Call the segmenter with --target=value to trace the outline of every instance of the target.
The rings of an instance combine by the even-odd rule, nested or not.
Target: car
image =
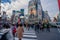
[[[57,22],[49,22],[50,26],[56,28],[57,28],[56,23]]]
[[[60,27],[60,22],[56,22],[56,25],[59,29]]]
[[[55,27],[60,28],[60,22],[49,22],[52,27]]]

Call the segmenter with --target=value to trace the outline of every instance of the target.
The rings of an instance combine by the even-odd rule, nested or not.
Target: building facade
[[[44,16],[43,20],[48,20],[50,23],[51,20],[49,14],[48,16],[48,11],[44,11]]]
[[[12,13],[11,20],[13,24],[14,22],[17,23],[18,21],[18,19],[20,19],[22,23],[24,20],[24,9],[20,9],[22,10],[13,10]]]
[[[33,0],[29,1],[28,11],[29,15],[29,21],[28,22],[32,24],[37,23],[41,20],[42,20],[42,8],[40,0]]]

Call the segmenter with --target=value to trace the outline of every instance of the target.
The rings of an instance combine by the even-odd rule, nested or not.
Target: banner
[[[8,3],[6,2],[11,3],[11,0],[0,0],[1,3]]]
[[[60,22],[60,0],[58,0],[58,4],[59,10],[58,18],[58,22]]]
[[[58,1],[59,11],[60,9],[60,0],[58,0]]]

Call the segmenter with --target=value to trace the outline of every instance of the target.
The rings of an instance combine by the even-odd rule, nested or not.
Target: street
[[[24,32],[22,40],[37,40],[37,37],[34,30],[33,30],[31,27],[29,31],[27,28],[24,28]],[[15,38],[15,40],[18,40],[18,38]]]
[[[38,35],[38,40],[60,40],[60,33],[57,28],[51,28],[51,30],[50,28],[51,32],[42,31],[44,32],[40,31],[38,34],[36,31],[37,37]]]
[[[1,0],[0,3],[1,3],[0,8],[0,40],[60,40],[60,0]]]
[[[60,33],[58,29],[59,28],[53,28],[49,29],[52,31],[48,32],[46,30],[46,29],[43,31],[39,31],[39,33],[34,31],[35,30],[31,29],[29,31],[25,28],[23,29],[25,30],[24,33],[22,40],[60,40]],[[17,37],[16,39],[18,40]],[[36,33],[36,34],[35,35],[35,33]]]

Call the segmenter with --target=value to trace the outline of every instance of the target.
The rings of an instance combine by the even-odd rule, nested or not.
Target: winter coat
[[[23,34],[24,30],[23,27],[18,27],[17,30],[17,36],[20,40],[23,36]]]
[[[6,36],[8,40],[13,40],[13,36],[12,31],[10,28],[6,30],[9,30]]]

